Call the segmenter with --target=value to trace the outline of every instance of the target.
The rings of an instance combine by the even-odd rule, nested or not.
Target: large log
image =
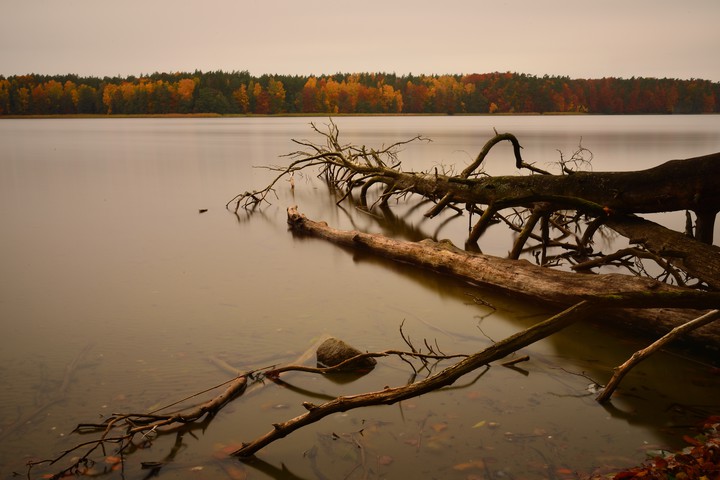
[[[410,189],[415,193],[434,198],[451,194],[455,202],[494,205],[498,208],[541,202],[549,202],[559,207],[601,211],[609,210],[624,213],[652,213],[687,210],[699,212],[717,212],[720,205],[720,152],[709,155],[681,160],[672,160],[650,169],[627,172],[576,172],[570,175],[497,176],[466,179],[462,177],[389,171],[381,172],[388,177],[392,177],[396,190]]]
[[[288,223],[293,231],[321,238],[343,246],[361,250],[465,280],[479,286],[496,289],[524,299],[543,303],[555,307],[566,308],[586,298],[617,294],[640,294],[666,292],[684,292],[688,290],[651,279],[619,274],[590,275],[562,271],[536,266],[525,260],[511,260],[462,250],[445,241],[437,242],[426,240],[419,242],[410,242],[395,240],[381,235],[330,228],[325,222],[312,221],[298,212],[296,207],[288,209]],[[604,312],[601,321],[612,320],[615,324],[654,336],[664,335],[675,327],[693,319],[702,314],[697,310],[685,310],[658,308],[643,308],[613,312]],[[688,334],[688,339],[694,343],[712,349],[720,349],[720,326],[709,325]],[[717,308],[708,306],[702,308]]]

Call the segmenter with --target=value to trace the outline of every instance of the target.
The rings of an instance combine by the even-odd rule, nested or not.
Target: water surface
[[[0,470],[5,478],[31,458],[48,458],[86,438],[69,435],[77,423],[95,420],[112,412],[146,411],[227,380],[229,376],[207,360],[217,356],[244,370],[295,358],[323,334],[337,335],[364,350],[405,349],[398,326],[419,346],[425,338],[449,353],[472,353],[547,316],[549,311],[405,266],[351,252],[318,240],[293,238],[285,225],[285,208],[296,203],[305,214],[340,228],[355,228],[409,239],[448,238],[462,246],[468,220],[445,215],[429,221],[411,204],[392,205],[397,221],[380,221],[345,204],[339,209],[325,187],[311,177],[296,179],[294,192],[282,181],[271,204],[252,216],[230,214],[223,206],[234,194],[264,186],[273,174],[253,166],[287,163],[281,156],[297,149],[292,138],[317,140],[305,118],[226,118],[218,119],[117,119],[7,120],[0,121],[0,319],[3,337],[0,358],[0,424],[4,429],[46,404],[61,384],[67,364],[88,347],[63,400],[52,404],[0,440]],[[300,478],[386,477],[459,478],[488,474],[513,478],[552,478],[548,472],[579,471],[641,462],[647,449],[677,445],[685,427],[707,412],[717,411],[720,385],[708,366],[660,354],[628,376],[611,409],[598,406],[587,389],[590,378],[602,383],[642,342],[614,336],[599,326],[579,325],[526,349],[532,359],[518,371],[495,366],[479,378],[469,376],[450,389],[397,405],[353,411],[329,418],[268,447],[250,467],[214,457],[216,453],[266,432],[271,424],[303,413],[302,401],[379,389],[408,381],[408,366],[399,360],[382,361],[373,373],[348,384],[298,373],[287,378],[298,390],[269,385],[256,395],[236,400],[205,428],[181,437],[183,447],[161,474],[173,478],[217,477],[236,467],[252,478],[293,478],[283,468]],[[401,154],[404,169],[464,168],[496,130],[513,132],[524,146],[524,158],[546,169],[581,145],[594,153],[593,170],[637,170],[670,160],[720,152],[720,116],[562,117],[506,117],[352,117],[336,119],[343,141],[378,147],[424,134],[433,142],[408,144]],[[126,465],[127,478],[140,478],[140,461],[162,461],[172,450],[175,436],[158,438],[153,448],[133,453]],[[489,174],[515,174],[509,145],[498,145],[486,161]],[[508,234],[494,230],[480,242],[484,252],[503,256],[510,249]],[[498,307],[494,311],[472,301],[478,296]]]

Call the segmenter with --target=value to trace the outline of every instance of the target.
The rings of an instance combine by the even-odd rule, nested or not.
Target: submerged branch
[[[368,406],[389,405],[451,385],[461,377],[547,337],[586,317],[589,312],[609,309],[633,307],[684,307],[689,304],[720,305],[720,294],[699,295],[695,292],[669,293],[656,296],[650,296],[636,293],[596,296],[580,301],[554,316],[513,335],[426,378],[409,384],[366,393],[339,397],[319,405],[304,402],[303,406],[308,412],[284,422],[273,424],[272,430],[236,450],[232,454],[239,457],[250,457],[261,449],[303,427],[316,422],[332,414]],[[702,297],[703,302],[695,302]]]

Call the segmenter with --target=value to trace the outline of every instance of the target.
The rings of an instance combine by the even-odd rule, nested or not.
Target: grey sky
[[[0,0],[3,21],[0,30],[0,75],[34,73],[124,76],[144,73],[203,70],[248,70],[253,74],[315,74],[345,72],[385,72],[429,74],[507,71],[537,75],[567,75],[574,78],[627,77],[633,76],[720,79],[720,0],[511,0],[432,0],[322,0],[125,0],[121,2],[102,0]]]

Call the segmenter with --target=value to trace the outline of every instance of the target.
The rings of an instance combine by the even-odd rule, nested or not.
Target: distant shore
[[[695,115],[719,115],[715,113],[693,114],[659,114],[655,113],[643,114],[600,114],[577,112],[540,112],[502,113],[469,113],[453,114],[431,113],[297,113],[265,114],[232,114],[200,113],[178,114],[180,113],[162,114],[64,114],[40,115],[0,115],[0,120],[5,119],[103,119],[136,118],[176,118],[180,119],[189,118],[239,118],[310,117],[314,118],[321,117],[445,117],[460,116],[464,117],[473,116],[491,117],[504,116],[620,116]]]

